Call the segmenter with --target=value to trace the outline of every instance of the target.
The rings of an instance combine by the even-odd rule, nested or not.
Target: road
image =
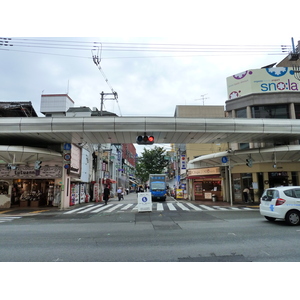
[[[1,243],[0,252],[0,261],[5,262],[155,262],[274,262],[300,261],[300,254],[298,250],[298,243],[300,228],[287,226],[284,222],[270,223],[260,216],[258,209],[231,208],[225,207],[206,209],[194,203],[199,210],[191,208],[183,200],[181,205],[190,209],[183,209],[179,207],[180,203],[169,198],[167,202],[162,204],[163,210],[156,210],[160,203],[154,203],[152,212],[139,212],[134,209],[121,209],[133,203],[135,199],[125,197],[124,203],[112,200],[106,209],[95,212],[95,203],[90,204],[67,211],[48,210],[37,213],[7,214],[0,214],[0,239]],[[97,210],[104,204],[97,204]],[[170,204],[177,209],[172,210]],[[115,205],[119,208],[111,210]]]

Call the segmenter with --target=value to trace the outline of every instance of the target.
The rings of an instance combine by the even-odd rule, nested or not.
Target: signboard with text
[[[300,83],[296,80],[294,76],[294,72],[292,68],[282,67],[272,68],[253,69],[242,72],[234,75],[227,78],[227,85],[228,99],[233,99],[250,94],[256,93],[260,93],[262,94],[272,92],[299,92],[300,87]]]

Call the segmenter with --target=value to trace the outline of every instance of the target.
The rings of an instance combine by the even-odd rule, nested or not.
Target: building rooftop
[[[38,116],[33,107],[31,102],[30,101],[24,102],[13,102],[9,101],[11,102],[0,102],[0,117],[38,117]]]

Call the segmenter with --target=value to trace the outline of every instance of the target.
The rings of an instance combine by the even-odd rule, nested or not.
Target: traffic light
[[[34,169],[36,170],[40,170],[42,161],[37,161],[39,160],[35,161],[35,165]]]
[[[145,135],[143,136],[138,136],[136,139],[137,144],[152,145],[154,142],[154,138],[153,136],[149,136]]]
[[[251,158],[247,158],[249,159],[246,159],[246,164],[248,167],[252,167],[253,163],[252,159]]]

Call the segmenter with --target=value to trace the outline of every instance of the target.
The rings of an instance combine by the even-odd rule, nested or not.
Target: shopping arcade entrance
[[[266,119],[247,119],[213,118],[208,119],[194,118],[146,117],[90,117],[86,118],[78,117],[66,118],[52,118],[45,117],[41,118],[6,118],[0,119],[0,141],[1,145],[35,145],[40,147],[55,146],[60,146],[65,143],[83,144],[84,143],[92,144],[111,143],[135,143],[138,135],[148,134],[153,135],[157,144],[162,143],[194,144],[195,143],[247,143],[251,142],[286,143],[292,142],[298,140],[300,135],[300,120]],[[285,151],[289,156],[285,155],[284,160],[298,161],[300,158],[300,151],[297,150],[293,151]],[[269,152],[270,159],[273,152]],[[33,157],[32,162],[37,158]]]

